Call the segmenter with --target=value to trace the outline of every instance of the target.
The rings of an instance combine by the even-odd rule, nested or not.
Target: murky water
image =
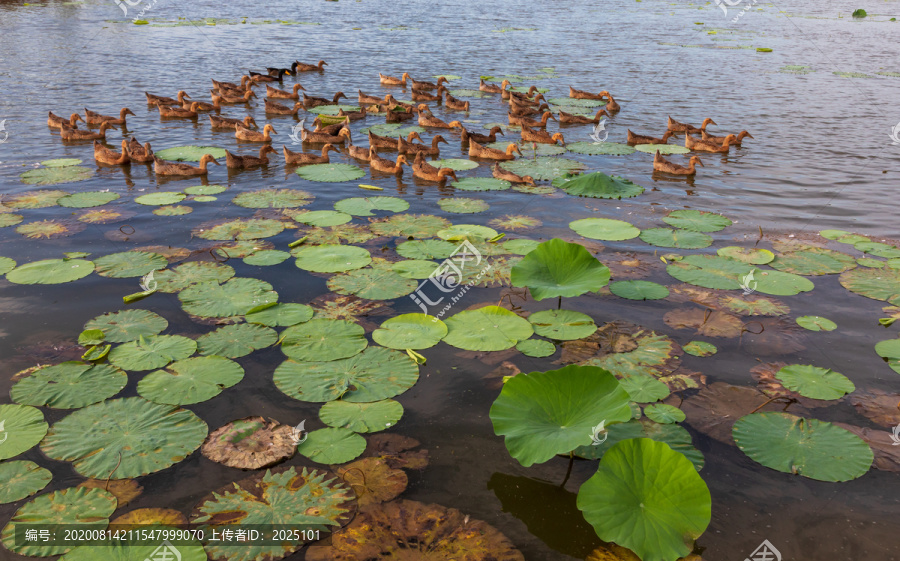
[[[867,1],[841,6],[806,1],[788,6],[758,5],[734,23],[714,4],[677,4],[650,0],[517,4],[493,1],[399,2],[158,2],[143,16],[155,23],[220,18],[245,24],[132,26],[113,1],[21,4],[0,0],[0,115],[10,136],[0,147],[0,192],[28,191],[17,176],[40,160],[76,156],[92,166],[90,144],[66,146],[45,125],[47,110],[63,115],[86,108],[109,115],[129,106],[128,132],[157,148],[191,143],[235,148],[233,134],[210,131],[207,122],[164,122],[144,104],[143,91],[170,96],[181,88],[204,100],[210,78],[234,82],[248,69],[327,59],[328,71],[300,76],[310,95],[385,93],[376,75],[409,72],[419,80],[440,73],[461,75],[460,87],[476,88],[478,75],[535,75],[552,66],[557,77],[534,82],[552,89],[545,97],[567,96],[567,86],[612,92],[624,108],[609,123],[610,140],[624,142],[626,129],[661,136],[668,116],[696,124],[709,115],[719,124],[717,132],[746,129],[756,137],[726,156],[709,155],[694,182],[652,179],[652,155],[639,153],[624,157],[567,155],[609,174],[621,175],[649,188],[641,197],[624,201],[532,196],[512,191],[477,193],[492,209],[477,215],[448,215],[438,209],[439,189],[409,179],[365,179],[410,202],[410,212],[441,214],[456,222],[484,224],[502,214],[526,214],[544,221],[535,239],[571,234],[567,222],[590,216],[618,217],[643,228],[658,227],[665,211],[687,207],[724,213],[736,224],[715,235],[716,246],[755,243],[759,232],[808,232],[837,227],[877,237],[900,237],[895,215],[899,149],[887,136],[899,119],[897,78],[877,73],[898,71],[896,4]],[[405,497],[455,507],[502,530],[533,561],[583,558],[599,542],[576,508],[574,491],[593,473],[595,462],[578,462],[565,493],[555,488],[566,472],[563,458],[525,469],[512,459],[491,427],[487,412],[496,394],[481,378],[496,366],[462,356],[443,343],[430,350],[418,384],[398,398],[406,411],[395,431],[420,439],[431,452],[431,466],[414,476]],[[743,559],[766,537],[788,560],[838,557],[879,561],[899,558],[900,476],[877,470],[849,483],[824,483],[764,469],[735,449],[703,436],[686,424],[707,461],[702,473],[713,494],[713,522],[698,542],[707,560]],[[151,243],[193,248],[209,245],[190,236],[190,229],[205,220],[254,214],[227,202],[238,192],[270,186],[306,189],[315,193],[314,211],[360,193],[355,184],[307,183],[277,164],[267,170],[232,174],[214,165],[208,181],[229,186],[217,202],[195,204],[192,215],[159,217],[131,201],[139,194],[197,184],[197,179],[159,185],[147,165],[100,169],[91,180],[59,186],[69,192],[108,189],[124,195],[116,204],[139,213],[126,222],[135,232],[122,242],[116,225],[94,225],[72,237],[42,241],[27,240],[10,228],[0,229],[0,254],[25,262],[83,250],[98,256]],[[88,318],[121,308],[121,296],[138,291],[136,280],[89,277],[71,285],[23,286],[0,280],[0,390],[5,395],[17,370],[65,355],[48,347],[72,341]],[[892,335],[875,324],[883,304],[847,293],[833,276],[815,277],[816,291],[785,299],[793,317],[814,313],[836,321],[838,331],[805,335],[805,350],[776,359],[833,368],[851,378],[859,388],[898,391],[898,377],[871,351],[874,342]],[[318,405],[293,401],[271,385],[271,370],[284,359],[279,349],[267,349],[238,360],[247,369],[244,381],[215,401],[188,406],[214,428],[243,416],[261,415],[316,428]],[[195,454],[175,467],[140,479],[146,490],[130,507],[169,506],[187,512],[202,495],[240,477],[240,473]],[[601,322],[624,318],[688,343],[693,334],[671,329],[661,320],[671,301],[638,303],[614,298],[582,297],[565,302]],[[684,365],[718,381],[748,386],[757,355],[732,339],[715,339],[720,354],[709,358],[684,357]],[[306,302],[327,291],[324,279],[301,272],[290,260],[275,267],[252,267],[231,259],[238,274],[271,281],[283,301]],[[168,318],[171,333],[194,334],[209,330],[187,320],[174,295],[156,295],[140,304]],[[50,460],[35,448],[22,456],[53,470],[52,490],[80,482],[70,464]],[[865,424],[847,403],[816,412],[816,418]],[[506,121],[500,103],[473,99],[483,122]],[[654,254],[654,248],[636,240],[606,244],[610,250]],[[552,369],[552,360],[517,356],[515,362],[523,371]],[[500,299],[500,289],[479,289],[467,297],[467,305]],[[273,117],[279,149],[295,120]],[[27,211],[27,220],[60,217],[60,207]],[[565,129],[567,140],[589,141],[589,126]],[[288,231],[270,239],[281,249],[294,238]],[[461,157],[458,143],[451,140],[442,157]],[[871,17],[855,22],[848,12],[865,7]],[[266,119],[259,101],[248,111],[261,123]],[[806,74],[779,71],[788,64],[808,67]],[[50,424],[68,412],[43,409]],[[1,505],[0,517],[5,523],[17,505]],[[394,313],[418,311],[404,298]],[[661,267],[649,280],[672,283]],[[320,25],[259,24],[281,19]],[[859,72],[869,78],[845,78],[834,72]],[[135,374],[122,396],[135,395]],[[222,114],[244,116],[239,105]],[[0,548],[0,560],[17,558]],[[547,308],[529,301],[526,310]]]

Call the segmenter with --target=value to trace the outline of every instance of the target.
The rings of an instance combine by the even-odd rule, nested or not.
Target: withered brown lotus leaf
[[[850,402],[859,413],[875,423],[888,428],[892,428],[900,423],[900,393],[888,393],[878,389],[858,390],[850,395]]]
[[[379,457],[385,459],[388,465],[393,468],[400,468],[421,470],[428,466],[429,458],[427,449],[413,450],[421,445],[418,440],[401,435],[389,433],[377,433],[368,437],[367,446],[361,457]]]
[[[355,491],[360,508],[389,501],[397,497],[407,488],[408,480],[406,473],[402,470],[391,467],[385,458],[379,457],[365,457],[336,469],[336,473]]]
[[[749,320],[744,323],[744,332],[741,337],[741,343],[745,351],[755,356],[774,356],[793,353],[805,350],[803,343],[806,337],[806,330],[799,326],[789,317],[777,317],[775,318],[762,318]]]
[[[179,511],[174,509],[154,508],[143,508],[130,511],[114,519],[110,524],[131,526],[150,525],[176,526],[188,523],[187,517]]]
[[[292,427],[285,425],[281,425],[273,420],[267,420],[259,416],[252,416],[231,422],[210,433],[201,448],[201,453],[211,460],[232,467],[243,469],[257,469],[269,466],[293,456],[296,451],[296,444],[292,439]]]
[[[743,323],[738,317],[724,312],[708,310],[697,308],[682,308],[667,312],[663,319],[666,324],[676,329],[694,329],[698,335],[709,337],[722,337],[729,338],[741,336]]]
[[[113,494],[117,500],[117,508],[121,508],[125,506],[134,499],[141,495],[143,488],[138,482],[132,479],[114,479],[110,480],[88,479],[79,484],[78,487],[96,488],[103,489]]]

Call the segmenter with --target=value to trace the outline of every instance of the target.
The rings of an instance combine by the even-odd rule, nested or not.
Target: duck
[[[410,77],[411,84],[413,89],[424,90],[434,90],[441,86],[443,82],[444,83],[449,81],[443,76],[439,76],[436,83],[427,82],[423,81],[417,81]]]
[[[326,98],[316,97],[312,97],[302,94],[303,98],[303,108],[310,108],[327,105],[338,105],[340,98],[348,98],[343,92],[336,92],[331,101]]]
[[[342,129],[346,127],[347,123],[337,123],[329,125],[322,125],[321,121],[318,118],[313,121],[313,123],[316,127],[313,132],[320,132],[332,135],[337,135]]]
[[[689,150],[722,153],[728,153],[731,145],[736,140],[736,136],[732,134],[727,135],[724,139],[722,143],[711,141],[699,140],[687,133],[685,141],[685,145]]]
[[[542,103],[539,107],[527,106],[510,105],[509,113],[517,117],[526,117],[543,113],[544,112],[549,111],[549,107],[546,103]]]
[[[272,140],[270,133],[277,134],[274,128],[271,124],[264,125],[262,132],[248,129],[239,124],[235,124],[235,137],[239,140],[250,142],[271,142]]]
[[[401,108],[405,111],[415,109],[415,104],[401,102],[397,100],[391,94],[387,94],[384,99],[384,104],[388,110],[396,110],[397,108]],[[424,104],[420,104],[420,107],[424,106]]]
[[[251,90],[246,90],[243,94],[237,95],[232,95],[227,92],[220,92],[218,97],[220,98],[219,103],[222,104],[248,104],[251,97],[257,97],[255,93]]]
[[[410,77],[408,73],[404,72],[401,78],[397,78],[392,76],[389,76],[379,73],[379,77],[381,85],[396,85],[405,86],[407,85],[407,81]]]
[[[226,167],[232,169],[248,169],[268,165],[269,161],[268,156],[269,153],[275,153],[275,151],[269,143],[260,148],[258,157],[252,156],[241,156],[233,154],[225,149],[226,157]]]
[[[468,112],[470,109],[470,101],[462,101],[452,96],[445,88],[444,93],[445,98],[444,105],[448,108],[454,110],[460,111],[464,111]]]
[[[496,136],[499,132],[500,136],[505,134],[499,126],[492,127],[487,135],[473,132],[463,128],[461,132],[461,139],[462,143],[466,143],[473,141],[483,144],[495,142],[497,141]]]
[[[295,72],[323,71],[324,71],[324,66],[328,65],[324,60],[320,60],[317,65],[302,63],[295,61],[292,66]]]
[[[515,97],[521,100],[525,100],[532,101],[537,99],[537,95],[543,99],[542,94],[538,90],[537,86],[532,85],[527,92],[516,92],[511,89],[505,90],[501,93],[501,98],[507,100],[511,97]]]
[[[291,74],[291,71],[287,69],[278,69],[276,74],[263,74],[251,71],[249,73],[251,80],[255,82],[282,82],[285,74]]]
[[[396,110],[387,109],[385,117],[387,123],[398,123],[412,119],[416,115],[411,108],[404,110],[400,110],[399,108]]]
[[[427,107],[421,104],[417,109],[418,121],[419,125],[428,127],[449,129],[456,128],[464,128],[459,120],[455,120],[447,123],[430,114],[430,111],[426,113]]]
[[[703,165],[698,156],[692,156],[689,161],[689,166],[685,167],[671,162],[662,157],[658,149],[654,158],[653,167],[654,171],[670,174],[677,175],[691,176],[696,174],[696,164]]]
[[[211,80],[215,89],[220,90],[231,90],[240,93],[248,90],[255,85],[248,74],[241,77],[241,84],[237,84],[229,82],[220,82],[213,79]]]
[[[541,100],[536,97],[535,100],[523,99],[514,97],[510,97],[508,101],[511,108],[520,109],[530,107],[539,107],[541,104]]]
[[[75,129],[65,126],[61,128],[61,138],[65,141],[90,140],[105,140],[106,136],[106,130],[111,129],[117,129],[113,125],[107,122],[102,122],[98,132],[91,132],[91,131]]]
[[[446,89],[442,84],[437,90],[436,94],[431,94],[426,90],[412,89],[411,96],[412,101],[417,101],[442,102],[443,98],[443,94]],[[403,105],[402,103],[397,105]]]
[[[292,92],[275,88],[274,88],[266,84],[266,96],[269,98],[298,100],[300,99],[299,90],[306,90],[301,84],[294,84]]]
[[[486,83],[483,78],[480,80],[479,89],[480,91],[488,93],[502,93],[506,87],[511,85],[509,81],[505,79],[502,81],[500,86],[495,85]]]
[[[147,104],[151,106],[166,105],[182,106],[185,98],[191,98],[185,91],[178,91],[176,99],[151,94],[144,92],[147,99]]]
[[[423,140],[416,131],[414,131],[409,133],[405,141],[402,137],[398,137],[398,141],[394,147],[399,153],[412,153],[417,151],[413,148],[407,148],[410,146],[425,146]],[[414,144],[412,139],[417,139],[423,144]]]
[[[196,119],[198,115],[197,109],[199,106],[198,102],[192,102],[190,108],[186,109],[179,107],[161,105],[157,106],[159,113],[162,118]]]
[[[150,143],[146,143],[142,146],[136,139],[135,137],[131,137],[128,144],[128,151],[130,159],[132,162],[147,163],[153,161],[154,155]]]
[[[293,165],[326,164],[331,162],[328,153],[329,151],[340,152],[332,143],[326,143],[321,150],[321,155],[310,154],[290,151],[283,145],[283,152],[286,164]]]
[[[619,104],[618,104],[608,91],[603,91],[599,93],[607,99],[607,103],[605,107],[606,111],[611,112],[618,112],[621,108]]]
[[[396,162],[389,159],[380,157],[374,148],[370,148],[370,152],[369,161],[372,168],[380,172],[398,175],[402,175],[402,168],[403,164],[410,165],[405,154],[398,154]]]
[[[565,141],[563,137],[562,133],[551,134],[543,130],[536,130],[531,128],[527,125],[522,125],[521,136],[522,140],[530,142],[534,142],[550,144],[556,144],[558,141],[565,145]]]
[[[227,118],[213,115],[209,115],[210,122],[213,129],[226,130],[234,131],[234,125],[239,124],[248,129],[251,125],[257,129],[258,126],[253,118],[248,115],[243,120],[231,118]]]
[[[266,114],[289,115],[296,115],[303,107],[303,103],[297,101],[292,108],[277,102],[268,98],[267,97],[264,101],[265,110]]]
[[[368,132],[368,138],[370,147],[383,148],[396,149],[397,145],[396,139],[389,137],[381,136]],[[418,133],[410,133],[407,140],[409,141],[418,136]]]
[[[360,106],[381,105],[384,101],[380,98],[376,97],[365,94],[360,90],[358,90],[358,102]]]
[[[129,108],[121,108],[118,118],[111,116],[106,116],[96,112],[91,111],[85,108],[86,122],[89,125],[98,125],[104,122],[110,122],[110,124],[126,126],[126,115],[135,115]]]
[[[61,129],[64,124],[73,129],[77,127],[76,122],[80,121],[84,122],[84,120],[78,113],[72,113],[68,121],[48,111],[48,119],[47,123],[49,127]]]
[[[417,144],[410,142],[404,142],[402,138],[398,138],[397,148],[400,153],[421,153],[428,156],[440,156],[440,151],[438,145],[440,142],[447,143],[447,142],[441,135],[436,135],[432,140],[430,148],[427,144]]]
[[[340,129],[337,135],[333,135],[323,132],[309,131],[305,129],[301,129],[301,138],[303,142],[314,143],[322,143],[341,144],[346,141],[351,140],[351,131],[345,127]]]
[[[575,89],[570,86],[569,91],[569,97],[573,99],[603,100],[603,92],[596,94],[583,90]]]
[[[667,144],[668,139],[675,133],[668,129],[664,134],[662,138],[657,138],[650,136],[634,134],[631,130],[627,130],[627,145],[631,146],[649,144]]]
[[[526,125],[530,127],[546,128],[549,119],[557,120],[550,111],[546,111],[542,116],[541,120],[539,121],[534,120],[527,117],[521,117],[508,114],[509,125]]]
[[[495,178],[512,182],[513,183],[518,183],[529,184],[534,186],[535,182],[532,176],[529,175],[521,176],[500,167],[499,163],[495,163],[492,169],[492,174]]]
[[[364,106],[362,106],[359,111],[346,111],[342,108],[339,109],[337,116],[342,117],[346,117],[350,120],[357,120],[364,119],[367,115],[367,108]]]
[[[727,136],[715,136],[708,134],[705,130],[701,130],[702,140],[712,142],[723,143]],[[753,139],[752,135],[748,131],[744,130],[737,135],[735,140],[731,142],[731,146],[741,146],[743,138],[747,137]]]
[[[128,141],[123,139],[121,142],[121,148],[122,152],[120,153],[108,148],[96,140],[93,143],[94,157],[97,162],[109,165],[129,165],[131,160],[128,153]]]
[[[437,168],[427,163],[422,154],[418,154],[412,165],[413,175],[424,180],[437,182],[442,184],[446,182],[446,177],[452,177],[454,181],[458,181],[455,171],[450,168]]]
[[[470,139],[469,143],[468,154],[470,157],[495,160],[514,160],[513,152],[521,154],[519,147],[514,143],[510,142],[504,151],[482,145]]]
[[[186,109],[191,109],[191,107],[196,106],[196,112],[220,111],[222,107],[221,104],[221,97],[217,95],[211,95],[212,103],[202,102],[199,101],[195,102],[191,102],[185,101],[181,108]]]
[[[352,142],[348,141],[347,147],[347,154],[351,157],[360,160],[369,162],[372,150],[372,147],[365,147],[353,145]]]
[[[214,157],[210,154],[204,154],[201,158],[198,166],[181,163],[166,162],[153,155],[154,167],[154,172],[158,175],[188,176],[205,175],[208,173],[207,164],[210,162],[220,165]]]
[[[597,112],[593,118],[580,115],[577,115],[559,111],[559,115],[558,122],[561,124],[596,124],[600,122],[600,117],[603,116],[610,117],[606,110],[601,108]]]
[[[699,129],[691,125],[675,121],[668,115],[668,124],[667,129],[677,133],[688,133],[697,134],[702,132],[709,124],[718,125],[710,118],[704,119]]]

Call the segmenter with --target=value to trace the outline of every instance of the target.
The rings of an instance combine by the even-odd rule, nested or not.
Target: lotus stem
[[[574,462],[574,451],[570,451],[569,460],[567,472],[564,479],[561,484],[559,488],[564,488],[571,474]]]
[[[146,297],[156,292],[156,289],[152,290],[148,290],[124,296],[122,301],[126,304],[128,304]]]
[[[558,310],[562,309],[561,308],[561,294],[558,299]]]
[[[750,414],[755,413],[767,405],[777,400],[783,399],[787,399],[788,403],[785,405],[785,411],[789,405],[796,401],[795,399],[787,396],[776,396],[769,399],[749,413]]]

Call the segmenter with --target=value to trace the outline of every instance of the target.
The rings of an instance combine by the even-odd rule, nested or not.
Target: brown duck
[[[442,76],[438,78],[436,83],[427,82],[423,81],[417,81],[410,77],[411,84],[413,89],[424,90],[434,90],[441,86],[441,84],[449,81],[444,77]]]
[[[398,109],[394,110],[388,109],[386,112],[386,116],[385,118],[387,123],[398,123],[409,120],[416,116],[412,109],[401,110],[398,106]]]
[[[126,126],[126,115],[135,115],[130,109],[126,108],[121,109],[118,118],[112,116],[108,116],[95,112],[89,110],[85,107],[86,123],[89,125],[98,125],[104,122],[109,122],[110,124]]]
[[[347,141],[351,140],[351,130],[345,127],[339,131],[337,135],[333,135],[322,132],[309,131],[302,128],[301,135],[302,142],[315,143],[322,143],[341,144]]]
[[[360,106],[383,105],[383,100],[377,97],[365,94],[360,90],[358,90],[358,102]]]
[[[526,106],[518,106],[510,105],[509,113],[517,117],[526,117],[539,114],[549,110],[549,106],[544,103],[538,107]]]
[[[196,112],[220,111],[222,107],[221,102],[221,96],[215,95],[211,95],[212,103],[202,102],[198,101],[194,102],[185,101],[181,108],[190,110],[193,106]]]
[[[178,91],[176,99],[160,96],[158,96],[144,92],[147,99],[147,104],[151,106],[165,105],[174,106],[182,106],[185,98],[191,98],[185,91]]]
[[[123,139],[121,142],[121,153],[117,152],[106,147],[97,140],[93,142],[94,159],[98,162],[109,165],[126,165],[130,164],[131,160],[129,156],[127,146],[129,142]]]
[[[65,141],[92,140],[105,140],[106,136],[106,131],[109,129],[117,129],[113,125],[107,122],[102,122],[97,133],[85,130],[73,129],[66,126],[61,128],[61,138]]]
[[[545,101],[542,95],[538,94],[534,99],[522,98],[511,96],[508,101],[511,106],[518,107],[538,107],[541,105],[541,101]]]
[[[327,64],[324,60],[320,60],[317,65],[302,63],[296,61],[292,66],[296,72],[324,71],[324,66],[327,66]]]
[[[549,144],[556,144],[558,140],[565,146],[565,142],[562,133],[551,134],[546,131],[532,129],[526,125],[522,125],[521,136],[522,140],[529,142],[535,142]]]
[[[370,151],[370,157],[369,161],[372,168],[380,172],[398,175],[402,175],[402,166],[405,164],[410,165],[405,154],[399,154],[395,162],[389,159],[383,158],[378,155],[373,147]]]
[[[178,107],[159,105],[158,108],[159,113],[162,118],[196,119],[198,116],[197,108],[199,107],[198,102],[192,102],[190,109],[185,109]]]
[[[728,153],[731,145],[735,142],[737,137],[732,134],[726,136],[721,144],[716,142],[710,141],[699,140],[687,133],[685,142],[685,146],[690,150],[720,153]]]
[[[412,165],[413,175],[424,180],[437,182],[442,184],[446,182],[446,177],[452,177],[454,181],[458,181],[454,170],[450,168],[437,168],[427,163],[422,155],[419,154]]]
[[[691,176],[696,174],[696,164],[703,165],[698,156],[692,156],[689,161],[689,166],[685,167],[671,162],[662,157],[658,149],[654,157],[653,170],[659,172],[676,175]]]
[[[328,125],[322,125],[318,118],[313,121],[313,123],[316,127],[313,132],[319,132],[331,135],[337,135],[341,130],[347,126],[347,123],[339,123]]]
[[[508,114],[509,125],[526,125],[530,127],[542,128],[546,127],[549,119],[557,120],[552,114],[551,112],[547,111],[543,115],[540,121],[534,120],[527,117],[521,117]]]
[[[266,87],[266,96],[269,98],[298,100],[300,99],[299,90],[306,90],[301,84],[298,83],[293,85],[293,91],[291,92],[275,88],[268,85]]]
[[[449,129],[456,128],[462,129],[463,127],[460,121],[456,120],[447,123],[428,113],[423,109],[424,105],[420,105],[417,109],[418,118],[418,122],[420,126]]]
[[[76,122],[85,120],[78,114],[73,112],[68,121],[48,111],[48,119],[47,124],[52,128],[61,129],[65,125],[73,129],[77,127]]]
[[[471,140],[470,139],[468,153],[469,157],[496,160],[512,160],[516,157],[512,153],[522,154],[519,148],[515,143],[509,143],[505,151],[481,145]]]
[[[389,76],[379,73],[379,77],[381,85],[393,85],[406,86],[409,78],[409,74],[405,72],[402,74],[402,78],[398,78],[391,76]]]
[[[276,152],[270,144],[266,144],[260,148],[258,157],[252,156],[241,156],[233,154],[225,149],[226,157],[226,167],[232,169],[248,169],[268,165],[269,161],[268,154]]]
[[[296,115],[303,107],[303,103],[297,101],[292,108],[277,102],[271,99],[267,98],[264,100],[265,110],[266,114],[287,115]]]
[[[446,91],[443,85],[437,88],[437,92],[433,94],[428,93],[428,90],[424,90],[412,89],[411,96],[412,101],[442,102],[443,96],[443,92]]]
[[[302,94],[303,100],[303,107],[308,109],[309,108],[328,105],[338,105],[339,99],[348,97],[342,92],[337,92],[330,101],[326,98],[308,96],[304,93]]]
[[[618,104],[608,91],[601,91],[600,95],[604,96],[607,101],[605,108],[607,112],[618,112],[621,108],[619,104]]]
[[[242,76],[240,84],[237,84],[229,82],[220,82],[215,80],[211,80],[215,89],[233,91],[239,95],[251,88],[254,84],[248,75]]]
[[[604,100],[603,92],[596,94],[587,91],[575,89],[570,86],[569,91],[569,97],[573,99]]]
[[[255,93],[251,90],[248,90],[240,95],[234,95],[224,92],[220,92],[219,97],[220,97],[219,104],[245,104],[249,103],[251,97],[257,97]]]
[[[337,116],[350,118],[348,119],[352,120],[357,120],[364,119],[367,115],[367,110],[365,106],[361,106],[360,111],[345,111],[343,108],[339,109]]]
[[[272,140],[270,133],[277,134],[274,128],[271,124],[264,125],[262,132],[248,129],[239,124],[234,125],[235,131],[235,137],[239,140],[250,142],[271,142]]]
[[[249,73],[250,77],[253,82],[261,83],[270,82],[282,82],[285,74],[291,74],[290,70],[286,69],[278,69],[276,74],[274,75],[258,73],[252,71]]]
[[[542,94],[538,90],[537,86],[532,85],[527,92],[516,92],[509,89],[501,92],[501,98],[507,100],[511,97],[515,97],[520,100],[533,101],[537,100],[539,95],[540,99],[544,99]]]
[[[154,166],[154,170],[157,175],[188,176],[206,175],[208,173],[207,164],[210,162],[220,165],[211,154],[205,154],[200,158],[199,167],[181,163],[166,162],[153,155]]]
[[[627,144],[631,146],[649,144],[666,144],[668,140],[674,133],[673,131],[667,129],[662,138],[657,138],[650,136],[634,134],[631,130],[627,130]]]
[[[421,153],[428,156],[440,156],[440,151],[438,145],[440,142],[447,143],[447,142],[441,135],[436,135],[431,142],[431,146],[424,144],[417,144],[410,142],[404,142],[402,138],[398,138],[397,148],[400,153]]]
[[[707,141],[719,143],[723,143],[728,136],[714,136],[709,134],[704,130],[701,131],[702,140]],[[735,140],[730,144],[733,146],[741,146],[743,138],[747,137],[753,139],[752,135],[748,131],[744,130],[737,135]]]
[[[447,108],[454,110],[461,111],[470,111],[470,101],[462,101],[452,96],[449,92],[445,90],[444,93],[445,97],[444,104]]]
[[[609,117],[609,115],[605,109],[599,109],[593,118],[579,115],[572,114],[561,111],[559,111],[559,124],[596,124],[600,122],[600,117],[603,116]]]
[[[227,118],[213,115],[209,115],[210,122],[213,129],[233,131],[236,124],[248,128],[252,125],[253,127],[258,128],[258,126],[253,118],[248,115],[243,120],[231,118]]]
[[[381,136],[368,132],[368,138],[370,147],[393,149],[396,149],[397,145],[397,140],[394,138]],[[413,138],[418,137],[418,133],[413,132],[409,134],[408,139],[411,142]]]
[[[387,108],[389,110],[395,110],[399,108],[405,110],[415,110],[415,104],[401,102],[395,99],[392,94],[387,94],[384,99],[383,103]],[[419,107],[428,107],[423,104]]]
[[[415,149],[407,147],[411,145],[419,146],[413,143],[413,139],[417,139],[423,144],[419,144],[424,146],[424,141],[417,132],[414,131],[409,133],[407,138],[405,141],[402,137],[398,137],[398,141],[394,147],[396,149],[401,153],[405,153],[409,152],[411,153],[415,152]]]
[[[483,144],[495,142],[497,141],[496,136],[499,132],[500,136],[505,134],[499,126],[492,127],[487,135],[473,132],[463,128],[461,132],[461,139],[462,143],[473,141]]]
[[[365,161],[369,161],[372,148],[368,147],[357,146],[348,141],[347,147],[347,152],[350,157],[360,160]]]
[[[136,139],[136,138],[132,136],[128,144],[128,151],[130,159],[134,162],[145,163],[152,162],[154,157],[150,142],[146,143],[142,146]]]
[[[535,182],[531,175],[520,176],[512,172],[506,170],[500,167],[499,163],[495,163],[492,169],[492,173],[493,177],[515,183],[521,183],[535,185]]]
[[[710,118],[705,118],[699,129],[691,125],[674,121],[669,115],[667,129],[677,133],[688,133],[697,134],[706,129],[709,124],[718,125]]]
[[[479,85],[479,90],[484,92],[491,93],[502,93],[507,86],[511,85],[509,81],[505,79],[502,81],[500,86],[495,85],[486,83],[482,78]]]
[[[328,153],[329,151],[340,152],[337,148],[330,143],[326,143],[321,150],[321,155],[310,154],[290,151],[283,145],[283,152],[286,164],[291,165],[297,165],[324,164],[330,163],[330,159]]]

